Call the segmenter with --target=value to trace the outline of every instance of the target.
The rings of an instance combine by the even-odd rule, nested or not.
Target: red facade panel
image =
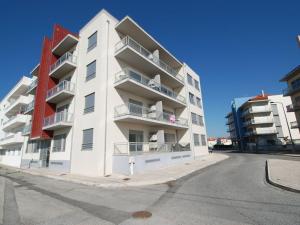
[[[50,116],[54,114],[56,110],[56,105],[46,102],[47,91],[55,86],[59,81],[49,76],[50,66],[57,61],[57,57],[52,53],[52,48],[58,44],[66,35],[70,33],[70,32],[59,25],[54,25],[53,38],[52,40],[46,37],[44,39],[42,47],[42,52],[40,62],[40,66],[38,74],[38,81],[35,96],[35,102],[32,122],[31,139],[47,139],[52,138],[54,132],[43,130],[43,124],[44,118]]]

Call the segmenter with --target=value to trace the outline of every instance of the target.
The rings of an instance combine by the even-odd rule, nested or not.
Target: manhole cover
[[[130,180],[130,178],[125,178],[122,180],[126,181]]]
[[[136,213],[135,211],[132,215],[133,218],[138,218],[143,219],[150,218],[152,215],[152,213],[148,211],[137,211]]]

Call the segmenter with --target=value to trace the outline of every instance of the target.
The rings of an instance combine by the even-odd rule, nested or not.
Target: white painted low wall
[[[113,158],[113,173],[123,174],[128,175],[130,174],[130,165],[129,161],[131,157],[132,158],[134,162],[133,169],[134,173],[140,173],[145,171],[158,169],[172,164],[181,163],[191,160],[192,160],[192,153],[191,151],[188,151],[184,152],[161,153],[151,154],[144,154],[132,156],[124,155],[114,155]]]

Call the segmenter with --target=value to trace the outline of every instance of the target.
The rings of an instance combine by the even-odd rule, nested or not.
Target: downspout
[[[103,168],[103,173],[105,177],[106,175],[106,164],[107,146],[107,111],[108,93],[108,70],[109,62],[108,64],[109,56],[109,34],[110,22],[111,21],[107,20],[107,47],[106,52],[107,56],[106,63],[106,81],[105,88],[106,86],[105,101],[105,126],[104,141],[104,145]]]

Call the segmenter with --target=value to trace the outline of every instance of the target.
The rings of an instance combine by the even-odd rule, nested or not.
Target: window
[[[92,94],[85,96],[85,104],[84,113],[89,113],[94,112],[94,107],[95,97],[95,93],[92,93]]]
[[[64,152],[65,150],[66,138],[66,134],[62,134],[60,135],[55,135],[53,139],[54,139],[54,142],[52,151],[55,152]]]
[[[199,108],[202,108],[201,99],[198,97],[196,97],[196,103]]]
[[[195,146],[199,146],[200,144],[200,135],[198,134],[193,133],[195,134],[193,134],[194,144]]]
[[[194,95],[191,93],[189,93],[189,99],[191,104],[195,104]]]
[[[29,141],[27,146],[26,153],[37,153],[39,152],[38,143],[37,141]]]
[[[199,82],[198,81],[194,79],[194,87],[198,90],[200,90],[199,86]]]
[[[168,133],[164,133],[165,144],[166,143],[175,143],[176,141],[175,134]]]
[[[192,123],[197,125],[204,126],[203,116],[198,115],[194,113],[191,113],[192,121]]]
[[[93,146],[93,128],[89,129],[87,129],[83,130],[83,135],[82,146],[82,150],[92,150]]]
[[[204,126],[203,117],[204,116],[197,115],[197,119],[198,125],[203,126]]]
[[[187,74],[188,83],[193,86],[193,79],[191,75]]]
[[[94,78],[95,78],[96,74],[96,60],[92,62],[86,66],[86,81],[88,81]]]
[[[205,135],[201,135],[201,140],[202,146],[206,146],[206,136]]]
[[[197,115],[195,113],[191,113],[192,121],[193,124],[197,124]]]
[[[91,35],[88,39],[88,46],[87,50],[88,52],[97,46],[97,32],[95,32],[95,33]]]

